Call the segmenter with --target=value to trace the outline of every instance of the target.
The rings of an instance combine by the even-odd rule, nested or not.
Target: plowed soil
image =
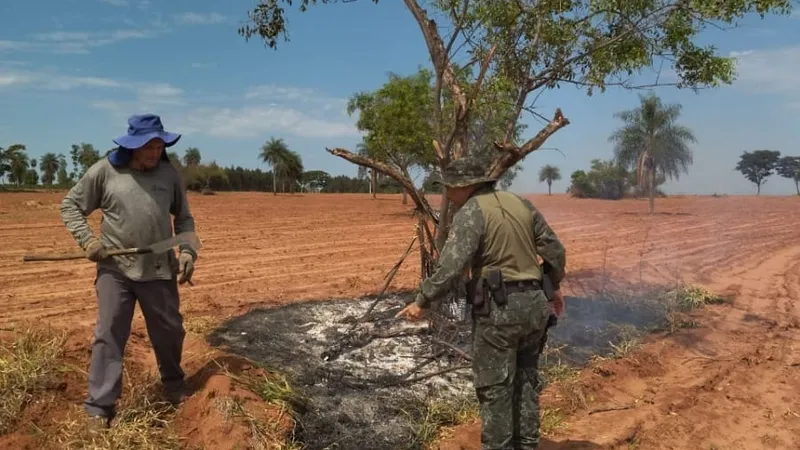
[[[579,200],[556,195],[528,197],[541,209],[568,249],[568,280],[564,286],[566,293],[579,296],[589,283],[622,282],[674,283],[680,279],[731,297],[731,304],[707,307],[697,317],[700,326],[649,343],[629,358],[609,362],[600,370],[586,370],[580,377],[596,402],[592,409],[575,411],[565,418],[566,427],[545,439],[542,448],[741,449],[800,449],[800,297],[800,198],[740,197],[688,197],[657,199],[656,214],[647,215],[647,201],[617,201]],[[412,236],[414,222],[408,206],[401,205],[399,196],[327,195],[277,195],[253,193],[222,194],[189,198],[203,244],[192,286],[181,286],[182,308],[187,322],[215,321],[253,308],[303,300],[365,295],[379,291],[384,276],[404,250]],[[8,330],[27,319],[65,327],[85,338],[87,351],[95,317],[92,263],[82,261],[22,263],[24,253],[76,251],[76,247],[59,218],[58,204],[64,193],[0,193],[0,328]],[[468,423],[441,444],[444,449],[480,449],[478,425]],[[130,356],[155,368],[141,317],[137,315]],[[418,280],[416,259],[410,259],[395,279],[391,289],[414,288]],[[190,333],[186,354],[189,367],[200,367],[208,349]],[[89,221],[96,230],[100,215],[96,212]],[[545,390],[542,402],[552,401]]]

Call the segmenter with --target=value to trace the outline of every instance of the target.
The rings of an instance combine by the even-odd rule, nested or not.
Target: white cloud
[[[108,112],[118,120],[124,120],[132,113],[146,111],[154,112],[169,118],[170,126],[183,132],[222,138],[249,138],[272,134],[291,134],[299,136],[328,138],[361,136],[352,121],[339,110],[334,115],[321,109],[319,101],[324,105],[343,104],[344,100],[322,95],[311,89],[270,85],[250,90],[238,96],[193,92],[190,96],[182,89],[168,83],[121,80],[100,77],[71,75],[56,71],[22,71],[0,67],[0,90],[15,89],[26,91],[36,90],[40,91],[81,89],[81,98],[91,98],[92,90],[100,93],[89,103],[93,108]],[[231,101],[244,105],[231,108]],[[279,104],[274,98],[282,100]]]
[[[207,14],[191,12],[186,12],[177,16],[176,20],[179,24],[190,25],[205,25],[222,23],[226,20],[225,16],[216,12]]]
[[[737,78],[734,82],[734,87],[743,89],[753,92],[768,93],[781,93],[795,95],[800,95],[800,81],[797,75],[800,71],[800,45],[780,48],[755,50],[748,50],[731,52],[730,56],[736,58],[736,66]]]
[[[252,87],[247,90],[244,96],[247,99],[259,99],[275,101],[286,101],[299,102],[310,105],[323,111],[332,111],[343,112],[346,106],[347,100],[342,98],[333,97],[325,95],[308,88],[283,87],[270,84]]]
[[[181,126],[189,133],[200,133],[215,137],[228,138],[256,137],[271,133],[287,133],[307,137],[329,137],[361,136],[352,124],[341,121],[332,121],[314,117],[298,110],[275,105],[264,106],[251,106],[239,108],[200,108],[189,111],[185,117],[185,123]]]
[[[22,41],[0,40],[0,51],[19,51],[53,53],[72,53],[83,54],[88,53],[91,48],[108,45],[127,40],[152,38],[158,36],[164,30],[148,29],[121,29],[112,31],[96,32],[74,31],[58,31],[43,33],[32,34],[32,40]]]
[[[7,71],[0,68],[0,87],[28,87],[36,89],[51,90],[67,90],[84,87],[95,88],[119,88],[126,86],[118,81],[106,78],[86,76],[76,76],[62,75],[51,73],[24,71]]]

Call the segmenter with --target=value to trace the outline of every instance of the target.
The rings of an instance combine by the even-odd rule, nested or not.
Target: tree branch
[[[454,73],[449,61],[444,44],[438,32],[435,21],[429,19],[425,10],[420,7],[419,3],[415,0],[404,0],[407,7],[411,12],[418,24],[422,32],[429,50],[431,58],[437,73],[441,73],[444,83],[452,93],[458,108],[466,108],[467,104],[466,96]]]
[[[570,123],[564,115],[559,107],[555,113],[553,119],[538,132],[535,136],[520,147],[514,145],[507,142],[495,142],[495,146],[502,151],[500,155],[496,157],[487,173],[488,176],[499,178],[509,168],[524,158],[530,153],[538,149],[553,134]]]
[[[371,158],[353,153],[345,149],[339,148],[327,149],[325,150],[334,155],[340,157],[352,163],[370,168],[391,177],[403,186],[419,210],[425,214],[437,225],[439,222],[432,208],[425,198],[421,196],[411,181],[408,176],[403,175],[399,171],[385,163],[371,159]]]

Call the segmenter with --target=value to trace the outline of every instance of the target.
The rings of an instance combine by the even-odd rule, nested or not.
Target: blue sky
[[[377,6],[370,1],[317,6],[300,15],[293,6],[289,15],[290,40],[273,51],[257,40],[246,41],[235,32],[256,0],[63,0],[37,1],[7,0],[0,3],[0,147],[23,142],[35,158],[49,151],[67,154],[72,143],[89,142],[103,152],[113,146],[112,139],[126,131],[126,118],[132,113],[151,112],[161,115],[167,128],[185,134],[176,149],[181,153],[187,146],[198,146],[205,160],[257,168],[257,150],[271,136],[281,137],[302,156],[307,169],[323,169],[331,173],[355,175],[356,167],[325,152],[323,148],[338,146],[353,149],[361,137],[344,110],[347,97],[358,91],[375,89],[385,81],[387,72],[410,73],[428,62],[428,53],[418,27],[401,2],[384,0]],[[738,81],[732,86],[696,94],[667,87],[656,90],[665,102],[683,104],[682,123],[693,128],[699,142],[693,147],[695,160],[688,175],[665,186],[669,193],[755,194],[755,187],[733,169],[742,151],[765,148],[800,157],[800,13],[789,17],[748,18],[736,30],[704,34],[703,41],[715,43],[724,54],[738,55]],[[542,151],[530,155],[511,189],[518,192],[546,192],[546,185],[538,183],[537,173],[541,164],[559,165],[564,179],[553,184],[554,191],[563,192],[573,170],[587,168],[592,158],[611,158],[613,151],[606,138],[618,124],[613,113],[636,106],[638,93],[614,89],[592,97],[568,87],[544,94],[536,104],[547,116],[558,106],[572,122],[544,145],[564,152]],[[762,189],[762,194],[792,194],[793,182],[773,176]],[[530,136],[538,130],[538,123],[528,116]]]

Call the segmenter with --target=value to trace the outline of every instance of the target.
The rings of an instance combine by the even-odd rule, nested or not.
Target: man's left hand
[[[194,257],[191,253],[186,251],[181,251],[179,259],[179,269],[178,273],[182,274],[179,280],[179,284],[183,284],[187,282],[191,284],[191,278],[193,274],[194,268]]]
[[[397,314],[394,318],[399,318],[405,316],[408,320],[415,321],[419,320],[423,317],[424,311],[416,302],[412,302],[399,312]]]

